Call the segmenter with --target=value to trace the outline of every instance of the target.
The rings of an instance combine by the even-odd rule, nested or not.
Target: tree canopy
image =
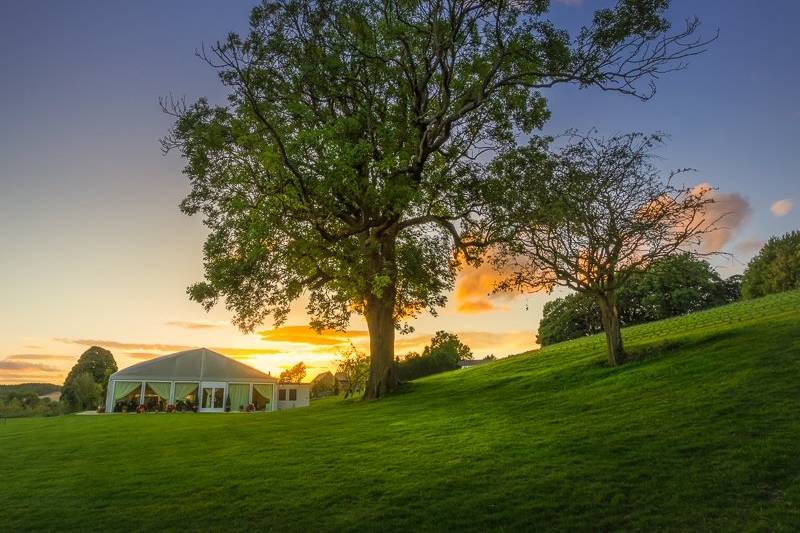
[[[430,342],[423,350],[422,354],[414,352],[409,353],[403,358],[398,361],[398,370],[401,380],[409,380],[449,370],[457,369],[459,360],[473,360],[473,354],[470,348],[460,340],[456,334],[443,331],[436,331]]]
[[[661,136],[633,133],[605,138],[574,134],[561,150],[551,150],[547,139],[534,138],[528,146],[511,150],[496,161],[494,167],[499,192],[515,186],[515,195],[498,194],[493,218],[508,231],[508,238],[499,247],[494,261],[513,271],[499,286],[499,290],[549,291],[559,284],[593,297],[600,308],[601,321],[607,337],[610,365],[624,361],[617,293],[632,275],[646,270],[659,260],[679,252],[694,254],[704,235],[716,229],[717,221],[706,218],[706,205],[711,202],[708,189],[686,188],[672,183],[682,170],[672,172],[664,179],[653,164],[654,148],[662,142]]]
[[[202,213],[210,232],[204,247],[205,280],[189,288],[190,297],[210,309],[223,297],[238,326],[249,331],[270,317],[277,326],[285,321],[292,303],[305,294],[312,327],[346,328],[353,311],[365,315],[370,334],[371,369],[365,398],[374,398],[397,386],[393,362],[395,330],[424,309],[434,313],[443,303],[461,261],[475,258],[474,248],[493,239],[483,223],[481,204],[485,185],[480,171],[485,154],[513,144],[515,133],[538,129],[548,117],[543,90],[561,83],[598,87],[647,99],[654,93],[653,80],[702,50],[707,42],[696,38],[697,20],[672,33],[664,16],[667,0],[620,0],[614,8],[597,10],[592,21],[573,37],[547,19],[548,1],[398,0],[266,0],[252,11],[249,35],[232,35],[199,54],[214,68],[229,91],[228,104],[165,102],[165,109],[176,116],[175,128],[163,141],[164,149],[180,149],[192,190],[181,206],[187,214]]]
[[[336,378],[343,377],[347,384],[344,392],[346,398],[359,391],[363,391],[366,386],[369,373],[370,362],[367,354],[357,349],[351,342],[348,347],[340,352],[336,370]]]
[[[618,301],[620,324],[625,326],[668,318],[736,301],[739,296],[740,275],[723,280],[712,266],[706,261],[687,254],[680,254],[656,261],[647,271],[633,275],[619,290]],[[537,333],[537,342],[543,346],[574,338],[601,332],[600,309],[595,299],[584,293],[574,293],[548,302],[544,305],[543,314]]]
[[[290,368],[283,371],[279,377],[279,383],[298,383],[302,382],[306,375],[307,371],[306,366],[303,362],[299,362]]]
[[[791,231],[779,237],[775,236],[771,237],[754,258],[750,260],[743,276],[742,287],[742,296],[747,299],[798,288],[800,288],[800,231]]]
[[[92,346],[82,354],[67,376],[61,390],[61,401],[65,403],[68,409],[74,410],[85,409],[92,409],[102,402],[105,397],[109,376],[118,370],[117,365],[111,352],[98,346]],[[96,388],[94,394],[90,394],[90,383]]]

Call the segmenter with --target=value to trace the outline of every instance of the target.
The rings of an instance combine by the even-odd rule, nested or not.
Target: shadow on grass
[[[684,350],[692,350],[705,347],[723,341],[732,339],[739,335],[739,331],[731,330],[704,335],[692,335],[666,339],[655,342],[635,345],[626,350],[627,359],[625,365],[640,363],[671,356]],[[603,361],[604,365],[608,366],[608,361]]]

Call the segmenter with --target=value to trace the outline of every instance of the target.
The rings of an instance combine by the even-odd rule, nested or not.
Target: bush
[[[793,231],[778,237],[772,236],[754,258],[749,263],[744,273],[742,281],[742,298],[748,299],[785,291],[800,288],[800,231]]]
[[[721,305],[735,301],[739,298],[741,277],[736,275],[723,280],[707,261],[697,259],[688,254],[680,254],[657,262],[646,272],[631,277],[618,293],[618,304],[621,325],[625,326],[659,320]],[[537,335],[537,342],[543,346],[601,332],[600,312],[596,301],[589,295],[581,293],[569,295],[546,303]]]
[[[421,355],[415,352],[408,353],[404,358],[397,361],[398,374],[401,381],[406,381],[458,368],[458,361],[466,359],[474,359],[470,348],[461,342],[455,334],[439,331],[432,338],[430,345],[426,346]]]
[[[349,397],[357,392],[363,391],[366,386],[370,368],[370,360],[369,355],[357,349],[351,342],[348,348],[341,350],[340,349],[336,372],[334,376],[334,391],[336,394],[344,392],[345,398]],[[340,379],[342,382],[343,391],[338,390]]]
[[[0,415],[5,417],[12,418],[42,416],[54,416],[62,414],[62,405],[58,402],[53,402],[48,398],[41,398],[36,394],[32,392],[13,392],[0,393]]]

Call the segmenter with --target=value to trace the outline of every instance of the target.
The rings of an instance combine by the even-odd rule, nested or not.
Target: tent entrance
[[[201,386],[201,401],[199,411],[204,412],[221,412],[224,410],[225,396],[225,383],[219,382],[203,382]]]

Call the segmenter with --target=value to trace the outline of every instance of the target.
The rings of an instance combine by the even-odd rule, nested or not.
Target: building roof
[[[316,384],[317,383],[324,380],[334,380],[334,376],[332,372],[328,371],[327,371],[317,375],[314,379],[313,377],[312,383]]]
[[[480,359],[470,360],[459,360],[457,364],[460,368],[476,366],[490,362],[492,360],[486,359]]]
[[[277,379],[250,366],[205,348],[198,348],[159,357],[128,367],[112,374],[109,379],[119,381],[129,380],[200,381],[217,381],[234,382],[238,381],[276,383]]]

